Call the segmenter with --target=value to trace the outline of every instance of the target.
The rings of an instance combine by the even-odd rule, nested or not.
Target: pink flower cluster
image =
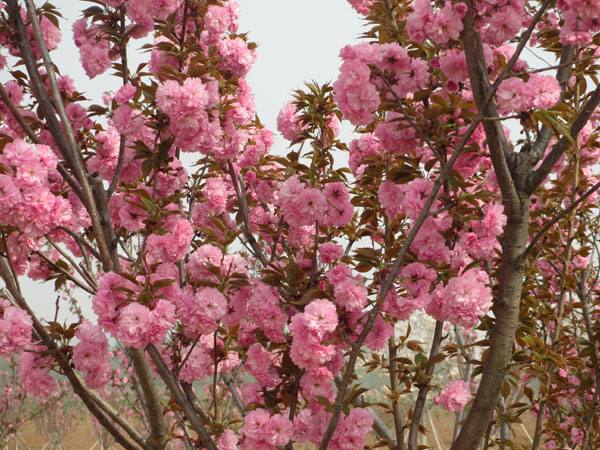
[[[513,112],[521,112],[531,108],[544,109],[551,108],[559,99],[561,89],[555,77],[550,75],[545,75],[531,74],[527,83],[519,78],[510,78],[502,82],[499,87],[497,92],[498,106],[501,114],[507,114]]]
[[[348,0],[348,1],[353,8],[360,14],[364,15],[368,15],[370,12],[370,8],[373,4],[373,0]]]
[[[279,188],[277,204],[280,208],[287,223],[294,227],[299,227],[311,225],[318,221],[320,225],[332,225],[338,227],[345,227],[353,217],[354,211],[346,186],[342,182],[326,183],[322,193],[319,189],[308,187],[299,180],[297,176],[292,176],[282,183]]]
[[[462,18],[466,12],[466,5],[459,3],[453,5],[448,0],[440,11],[434,12],[431,2],[427,0],[416,0],[414,3],[414,12],[408,16],[406,23],[406,29],[410,38],[416,42],[423,44],[428,38],[438,44],[446,44],[450,40],[457,40],[463,28]]]
[[[250,320],[264,332],[267,338],[275,342],[284,342],[285,338],[282,332],[287,322],[288,318],[282,311],[279,305],[280,301],[280,296],[275,288],[257,281],[254,285],[254,290],[247,302],[247,308],[246,312]]]
[[[38,12],[38,18],[43,39],[48,50],[51,51],[57,49],[62,37],[60,30],[49,18]],[[0,33],[0,46],[9,50],[10,54],[15,56],[19,55],[20,50],[16,44],[16,40],[6,32]],[[32,27],[26,27],[27,38],[36,58],[40,59],[41,55],[39,47],[35,39]],[[29,19],[27,16],[27,12],[24,8],[20,8],[20,12],[21,18],[24,23],[28,23]],[[4,6],[5,5],[0,5],[0,11]]]
[[[111,62],[119,56],[118,51],[111,51],[112,49],[110,42],[107,38],[101,38],[104,34],[100,27],[94,24],[88,25],[87,18],[83,18],[76,21],[73,25],[73,34],[75,45],[79,48],[81,64],[89,78],[92,79],[108,70],[111,66]]]
[[[362,284],[362,277],[359,275],[354,276],[351,271],[346,265],[342,263],[329,270],[326,274],[328,281],[334,288],[334,300],[339,307],[349,312],[360,312],[367,306],[368,289]]]
[[[49,397],[54,392],[58,389],[58,384],[55,378],[52,377],[49,372],[54,365],[53,357],[40,355],[48,349],[44,346],[33,346],[31,345],[27,347],[28,352],[23,352],[19,357],[17,368],[19,379],[27,393],[39,398]]]
[[[472,220],[471,225],[474,231],[465,233],[461,236],[460,247],[467,253],[478,259],[492,259],[495,255],[495,249],[499,248],[498,236],[502,233],[506,222],[506,217],[503,213],[503,206],[498,202],[491,202],[481,206],[484,216],[482,220]]]
[[[335,354],[335,347],[332,345],[321,345],[324,339],[328,333],[332,333],[335,329],[338,323],[338,317],[335,305],[327,299],[316,299],[307,305],[303,313],[296,314],[291,320],[289,327],[293,338],[290,355],[295,364],[302,369],[312,370],[324,364],[332,359]]]
[[[329,444],[328,449],[339,450],[360,450],[364,448],[366,436],[371,432],[374,420],[372,414],[367,410],[363,408],[353,408],[347,416],[342,413],[337,427]],[[301,411],[299,415],[294,418],[294,440],[298,442],[311,442],[318,446],[330,420],[331,414],[324,411],[324,408],[315,406],[311,409],[307,408]]]
[[[157,88],[156,95],[156,103],[160,111],[168,115],[170,119],[169,129],[177,139],[177,143],[184,151],[196,151],[202,148],[203,143],[209,144],[210,138],[211,126],[207,109],[215,105],[219,100],[217,88],[214,82],[206,84],[199,78],[187,78],[182,85],[174,80],[168,80]]]
[[[106,358],[108,351],[108,340],[100,328],[85,320],[78,326],[75,336],[81,341],[73,347],[73,361],[77,369],[85,373],[87,386],[92,389],[99,389],[106,385],[110,379],[112,371],[110,364]]]
[[[58,186],[50,183],[50,177],[55,179],[57,162],[56,157],[50,148],[41,144],[34,147],[21,140],[15,140],[4,147],[3,152],[0,156],[0,163],[8,169],[8,173],[0,173],[0,223],[15,226],[23,233],[32,237],[42,236],[59,226],[71,226],[73,220],[72,209],[68,200],[51,192]]]
[[[296,111],[296,108],[293,102],[287,102],[281,109],[277,117],[277,129],[286,140],[293,141],[304,128],[301,123]]]
[[[562,43],[566,45],[588,45],[592,40],[594,34],[600,31],[600,11],[597,2],[588,0],[559,0],[555,6],[561,11],[561,15],[564,20],[564,23],[560,30],[560,38]]]
[[[217,36],[227,32],[235,33],[238,28],[237,20],[238,21],[240,12],[238,2],[231,0],[222,6],[214,5],[210,5],[206,15],[204,18],[204,26],[208,33],[212,35]]]
[[[120,137],[119,132],[114,126],[108,126],[107,130],[96,134],[95,138],[97,145],[95,154],[88,160],[87,165],[90,172],[98,172],[103,179],[109,181],[113,179],[118,162],[120,147]],[[141,173],[141,164],[140,159],[135,159],[135,150],[127,144],[125,148],[123,166],[120,180],[125,183],[130,183],[138,180]]]
[[[374,134],[381,144],[384,150],[390,153],[399,154],[407,154],[422,153],[418,136],[416,132],[412,127],[408,127],[406,122],[401,114],[396,112],[390,112],[387,116],[385,121],[379,122],[375,130]]]
[[[95,295],[92,300],[92,304],[94,311],[98,317],[98,325],[120,340],[126,345],[136,348],[143,348],[149,343],[157,344],[163,340],[166,334],[171,328],[175,321],[175,305],[169,301],[160,298],[152,303],[152,309],[135,301],[141,295],[140,286],[114,272],[107,272],[102,275]]]
[[[249,48],[245,40],[239,37],[233,38],[228,38],[226,37],[219,42],[219,53],[222,58],[219,66],[222,71],[231,73],[233,77],[240,78],[244,77],[250,70],[256,59],[256,50]]]
[[[159,262],[174,263],[185,258],[189,251],[191,242],[194,235],[194,230],[190,222],[185,219],[181,219],[167,228],[169,232],[163,235],[151,234],[146,241],[146,247],[147,253],[146,257],[149,264],[153,264]]]
[[[379,72],[392,80],[388,81],[397,96],[404,97],[415,90],[427,86],[429,79],[429,75],[426,62],[409,57],[407,50],[396,43],[389,43],[381,45],[364,43],[353,46],[346,46],[341,50],[340,55],[343,61],[338,78],[334,84],[334,98],[345,117],[354,125],[366,125],[373,121],[375,111],[381,102],[378,90],[384,87],[383,81],[373,74],[369,66],[375,66]]]
[[[185,325],[185,333],[190,337],[213,332],[217,329],[218,321],[222,319],[226,312],[227,308],[227,301],[223,294],[217,289],[213,287],[201,287],[193,294],[186,292],[177,299],[177,316],[181,322]]]
[[[215,360],[214,339],[213,335],[209,334],[205,334],[199,338],[198,345],[192,349],[190,345],[182,349],[182,353],[186,355],[191,351],[187,360],[180,372],[180,378],[185,381],[191,383],[198,380],[201,380],[214,374],[214,364]],[[241,363],[237,352],[233,351],[225,351],[224,344],[221,339],[217,339],[217,351],[218,359],[217,372],[231,373]]]
[[[246,449],[250,450],[254,449],[273,450],[277,449],[277,447],[286,445],[292,437],[293,429],[292,423],[285,415],[279,414],[271,415],[267,410],[261,409],[257,409],[247,414],[244,420],[244,424],[240,430],[240,434],[243,438],[241,445],[241,449]]]
[[[366,133],[361,135],[359,139],[354,139],[350,144],[349,166],[355,176],[359,176],[362,175],[367,165],[363,162],[365,158],[373,158],[383,153],[383,150],[379,141],[372,133]]]
[[[437,320],[450,322],[465,328],[473,328],[484,315],[488,312],[492,305],[492,292],[489,286],[489,278],[486,272],[480,269],[471,269],[461,275],[451,278],[443,290],[440,285],[433,293],[429,302],[425,307],[426,312]]]
[[[278,357],[272,353],[264,349],[260,343],[253,343],[248,349],[246,353],[247,358],[243,368],[254,377],[261,387],[272,388],[276,386],[280,379],[276,368],[279,366]]]
[[[398,320],[408,320],[414,311],[421,309],[430,301],[430,292],[432,283],[437,279],[437,274],[435,270],[424,265],[418,262],[414,262],[402,268],[400,272],[400,284],[406,292],[405,296],[400,297],[394,289],[390,291],[383,306],[382,310],[393,317]]]
[[[154,20],[165,20],[171,14],[177,10],[182,4],[184,0],[162,0],[158,1],[152,0],[130,0],[126,2],[126,10],[129,17],[138,27],[136,30],[135,37],[142,37],[154,29]],[[115,7],[125,2],[119,0],[110,0]]]
[[[157,344],[163,340],[166,334],[171,328],[175,321],[175,306],[170,302],[162,299],[155,302],[154,309],[151,310],[147,307],[139,303],[129,303],[119,311],[118,317],[116,323],[117,330],[115,336],[120,339],[123,344],[136,348],[143,348],[150,343]]]
[[[9,356],[22,351],[24,347],[31,343],[32,331],[32,319],[25,310],[14,306],[5,298],[0,298],[0,355]]]
[[[361,58],[344,56],[348,51],[348,47],[342,49],[341,55],[344,62],[340,68],[340,74],[334,85],[335,100],[345,117],[354,125],[365,125],[369,123],[373,120],[375,111],[378,107],[380,103],[380,98],[375,85],[370,82],[371,75],[371,71],[367,64],[376,62],[375,45],[373,46],[368,59],[365,57]],[[365,48],[372,48],[367,44],[360,44]]]
[[[394,219],[399,214],[403,214],[410,219],[417,219],[423,208],[426,200],[433,186],[432,182],[423,178],[417,178],[405,184],[397,184],[391,181],[385,181],[381,183],[378,195],[379,201],[386,214],[390,219]],[[434,210],[439,202],[435,201],[431,208]]]
[[[468,384],[462,380],[449,382],[444,388],[440,394],[434,398],[434,404],[440,404],[445,409],[452,412],[457,412],[464,408],[471,398],[471,393]]]
[[[479,13],[487,16],[485,22],[487,25],[484,30],[483,35],[484,42],[494,46],[498,46],[514,38],[521,28],[526,17],[524,12],[525,2],[522,0],[499,0],[489,4],[481,3],[478,5]]]
[[[325,242],[319,246],[319,253],[320,259],[323,264],[330,264],[341,259],[344,253],[344,248],[340,245],[336,244],[332,242]]]

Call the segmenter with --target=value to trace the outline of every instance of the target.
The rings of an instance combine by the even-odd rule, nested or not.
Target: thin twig
[[[532,251],[537,243],[544,234],[554,225],[565,217],[571,212],[580,204],[600,188],[600,182],[598,182],[583,195],[573,202],[566,208],[560,213],[556,215],[533,237],[529,245],[523,252],[520,257],[520,261],[523,262]]]

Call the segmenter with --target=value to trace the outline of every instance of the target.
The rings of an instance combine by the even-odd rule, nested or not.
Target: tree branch
[[[550,228],[565,217],[580,204],[600,188],[600,182],[598,182],[584,194],[566,208],[552,218],[533,238],[526,249],[520,257],[520,262],[524,263],[525,259],[530,255],[537,243]]]
[[[555,164],[562,155],[572,144],[572,140],[576,138],[581,130],[585,125],[597,107],[600,103],[600,85],[598,85],[589,98],[579,114],[573,122],[570,128],[570,139],[563,136],[552,148],[550,152],[542,162],[540,166],[529,175],[526,188],[528,193],[531,194],[538,188],[552,170]]]
[[[409,450],[418,450],[418,442],[419,428],[423,414],[426,400],[429,389],[429,385],[430,379],[434,372],[435,364],[431,364],[429,361],[437,355],[439,351],[442,339],[443,323],[442,321],[436,321],[436,324],[432,344],[430,351],[429,360],[425,369],[425,380],[421,383],[413,411],[413,413],[409,430],[408,445]]]
[[[404,424],[399,403],[398,374],[398,370],[396,358],[397,354],[397,348],[394,334],[388,339],[389,363],[389,372],[391,395],[392,411],[394,423],[394,427],[396,436],[396,450],[405,450],[404,433]]]
[[[129,353],[136,373],[139,379],[144,395],[143,399],[145,400],[146,408],[148,412],[148,419],[150,426],[150,433],[148,440],[153,447],[160,448],[164,448],[168,438],[166,423],[164,419],[162,406],[147,362],[143,351],[139,349],[130,348]]]
[[[204,446],[209,450],[218,450],[210,435],[202,423],[197,416],[193,407],[182,391],[173,375],[164,362],[160,354],[154,345],[149,344],[146,348],[159,374],[168,387],[180,408],[183,410],[184,415],[200,438]]]

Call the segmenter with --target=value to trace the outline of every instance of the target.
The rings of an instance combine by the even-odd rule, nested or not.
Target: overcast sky
[[[238,0],[241,11],[239,32],[249,32],[249,38],[258,44],[258,58],[247,78],[254,91],[258,115],[263,123],[276,133],[276,116],[282,105],[291,99],[291,92],[295,89],[302,87],[304,81],[314,80],[322,83],[336,80],[340,64],[339,51],[343,46],[353,43],[363,31],[361,19],[345,0]],[[76,80],[77,89],[85,92],[88,97],[99,103],[102,92],[119,87],[121,80],[105,74],[92,80],[87,79],[79,63],[79,53],[72,41],[71,23],[80,17],[79,11],[91,5],[83,1],[55,0],[54,4],[59,8],[65,19],[61,24],[63,39],[59,49],[52,55],[62,74],[67,74]],[[52,321],[56,296],[52,288],[54,283],[47,283],[42,286],[23,278],[22,286],[27,299],[41,317]],[[91,301],[85,293],[80,296],[80,306],[87,312],[91,311]],[[282,138],[276,138],[274,151],[283,152],[287,144]],[[145,55],[131,55],[130,59],[132,68],[145,59]],[[67,307],[63,305],[58,319],[64,320]],[[347,124],[341,131],[348,137],[351,127]],[[43,4],[41,0],[36,0],[37,5]]]

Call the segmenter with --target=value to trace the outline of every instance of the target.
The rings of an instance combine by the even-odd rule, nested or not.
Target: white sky
[[[360,18],[345,0],[238,0],[241,12],[239,32],[249,32],[249,38],[258,44],[258,58],[247,79],[254,91],[257,113],[263,123],[276,134],[276,117],[282,105],[291,99],[292,90],[303,87],[303,81],[332,82],[337,78],[340,62],[338,52],[345,45],[354,43],[363,30]],[[72,77],[78,90],[85,91],[87,97],[99,103],[102,92],[120,87],[121,80],[105,74],[89,81],[79,63],[79,52],[72,42],[71,23],[80,17],[79,11],[92,5],[83,1],[63,0],[54,2],[66,19],[61,23],[63,39],[58,50],[53,53],[53,57],[61,72]],[[49,320],[53,319],[56,295],[53,291],[53,281],[42,285],[38,282],[34,283],[23,277],[21,281],[25,296],[39,316]],[[79,298],[84,313],[91,311],[91,302],[84,292]],[[273,151],[283,153],[288,144],[282,138],[276,138]],[[147,55],[133,55],[130,50],[130,67],[136,67]],[[59,320],[66,319],[67,305],[62,305]],[[343,136],[349,136],[352,127],[347,124],[342,128]]]

